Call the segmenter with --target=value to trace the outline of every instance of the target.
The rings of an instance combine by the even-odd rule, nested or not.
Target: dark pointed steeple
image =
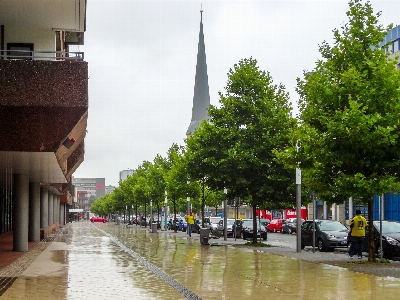
[[[210,103],[208,80],[206,59],[204,39],[202,18],[202,14],[203,10],[201,10],[201,17],[199,37],[198,48],[197,60],[195,80],[193,101],[192,116],[191,122],[187,131],[186,135],[188,136],[192,134],[203,119],[208,119],[208,115],[207,111],[209,107]]]

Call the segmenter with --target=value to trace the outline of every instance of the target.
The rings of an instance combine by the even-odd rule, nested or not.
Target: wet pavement
[[[267,250],[244,247],[244,240],[210,240],[211,245],[200,245],[199,236],[195,233],[191,239],[184,233],[164,232],[152,233],[147,229],[134,226],[128,229],[125,225],[79,222],[66,225],[52,242],[41,242],[32,250],[4,269],[0,270],[0,299],[178,299],[245,299],[249,297],[258,299],[399,299],[400,289],[400,278],[367,274],[325,264],[308,261],[295,257],[294,250],[286,247],[272,247]],[[337,259],[345,259],[345,254],[326,253],[326,257],[331,256]],[[292,257],[288,257],[284,252],[290,252]],[[297,255],[309,255],[303,251]],[[269,236],[268,240],[273,240],[273,236]]]

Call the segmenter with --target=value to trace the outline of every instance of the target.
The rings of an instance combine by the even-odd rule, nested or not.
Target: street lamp
[[[190,200],[189,193],[187,193],[187,214],[188,216],[191,210],[190,207]],[[190,183],[190,181],[187,181],[188,186]]]
[[[297,213],[296,211],[297,217],[297,222],[296,231],[297,241],[296,239],[297,245],[297,252],[301,252],[301,172],[300,168],[296,168],[296,199]],[[299,144],[299,140],[296,145],[297,152],[298,152],[300,147]]]
[[[227,190],[228,189],[224,188],[224,193],[225,195],[223,203],[224,207],[223,210],[224,208],[224,241],[227,241]]]
[[[168,202],[167,198],[168,200],[167,195],[167,191],[165,191],[165,200],[164,215],[164,223],[163,221],[164,226],[164,230],[166,230],[167,220],[167,200]]]
[[[151,227],[152,219],[152,200],[150,200],[150,225]]]

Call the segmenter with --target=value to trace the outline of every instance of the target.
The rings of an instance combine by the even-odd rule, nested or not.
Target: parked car
[[[289,220],[288,218],[282,226],[281,232],[282,234],[286,233],[290,234],[298,232],[297,231],[297,219],[295,218],[290,218]],[[301,223],[305,222],[303,221],[305,220],[301,219]]]
[[[178,225],[178,230],[184,232],[186,232],[187,228],[187,221],[184,219],[180,219]]]
[[[95,222],[100,222],[104,223],[108,222],[108,219],[102,217],[98,217],[92,216],[90,219],[90,220],[92,223]]]
[[[233,228],[236,228],[236,237],[240,237],[241,235],[241,228],[237,226],[234,226],[235,222],[235,219],[229,219],[231,218],[227,219],[227,237],[234,237],[234,233]],[[223,235],[224,225],[224,219],[221,219],[218,223],[216,229],[214,229],[213,234],[216,235],[222,236]],[[241,220],[236,220],[239,221]]]
[[[244,240],[253,237],[253,219],[244,219],[241,224],[242,228],[241,235],[242,233],[242,237]],[[267,230],[264,225],[262,225],[258,222],[256,222],[257,232],[257,237],[259,238],[261,234],[261,238],[264,240],[267,240]]]
[[[217,227],[218,222],[223,218],[220,217],[209,217],[209,223],[205,226],[210,229],[210,232],[213,232]]]
[[[200,219],[195,219],[194,223],[192,227],[192,233],[198,233],[199,235],[200,231],[200,228],[202,228],[202,220]]]
[[[273,219],[267,226],[267,230],[270,232],[277,232],[282,230],[282,226],[286,220],[287,219]]]
[[[400,258],[400,222],[394,221],[382,221],[382,248],[383,250],[382,257],[386,259]],[[374,234],[376,254],[378,257],[380,254],[380,221],[374,221]],[[368,252],[369,248],[368,227],[367,228],[366,236],[364,246],[364,251]]]
[[[332,220],[315,220],[315,244],[319,251],[331,250],[334,248],[343,247],[347,247],[347,238],[349,230],[345,225],[338,221]],[[313,221],[311,220],[309,221],[304,221],[301,228],[301,247],[303,250],[305,246],[313,246]]]
[[[259,219],[257,219],[257,222],[259,222],[267,228],[267,226],[271,221],[271,220],[263,218]]]

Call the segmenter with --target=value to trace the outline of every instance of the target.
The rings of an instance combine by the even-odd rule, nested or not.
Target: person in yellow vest
[[[191,237],[192,229],[194,224],[194,220],[195,220],[194,216],[191,211],[190,214],[186,216],[187,224],[187,230],[190,237]]]
[[[365,235],[365,231],[367,224],[367,222],[365,218],[361,215],[361,211],[360,210],[356,210],[356,216],[352,219],[350,223],[351,233],[351,243],[349,251],[349,255],[350,259],[352,259],[354,254],[354,249],[357,244],[358,246],[358,258],[360,259],[362,258],[362,254]]]

